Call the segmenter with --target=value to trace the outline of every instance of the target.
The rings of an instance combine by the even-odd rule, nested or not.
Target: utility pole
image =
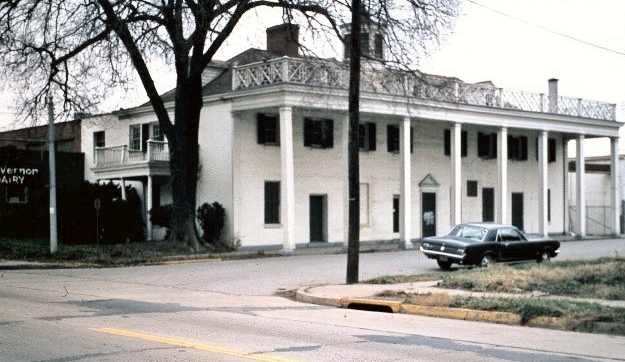
[[[347,263],[346,284],[353,284],[358,283],[359,268],[360,226],[360,202],[359,185],[360,179],[358,137],[360,104],[359,100],[360,94],[360,74],[361,66],[360,62],[361,52],[361,24],[363,15],[361,1],[359,0],[352,0],[352,12],[350,58],[350,78],[348,102],[349,131],[348,154],[348,185],[349,203],[348,222],[349,226],[348,234]]]
[[[50,253],[54,254],[58,251],[57,228],[57,216],[56,193],[56,179],[55,144],[54,115],[53,102],[52,96],[47,96],[48,110],[48,140],[49,162],[49,179],[50,219]]]

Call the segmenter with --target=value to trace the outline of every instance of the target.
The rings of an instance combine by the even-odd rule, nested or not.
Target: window
[[[556,162],[556,140],[552,138],[549,138],[548,141],[548,162]]]
[[[304,146],[310,147],[329,148],[333,148],[333,119],[304,118]]]
[[[153,123],[149,125],[151,126],[150,134],[150,139],[152,140],[159,141],[163,141],[164,139],[164,135],[161,133],[160,126],[158,123]]]
[[[451,154],[451,130],[445,128],[444,133],[444,154],[448,156],[452,155]],[[461,131],[461,157],[467,157],[468,143],[467,136],[467,132],[465,131]]]
[[[383,42],[383,35],[379,33],[375,33],[374,44],[374,57],[378,59],[384,59]]]
[[[527,136],[518,136],[518,137],[508,136],[508,160],[528,160],[527,152],[528,154]]]
[[[93,133],[94,145],[95,148],[105,147],[105,131],[98,131]]]
[[[27,204],[28,202],[29,191],[28,187],[21,188],[17,187],[13,188],[5,188],[5,202],[8,204]]]
[[[400,130],[398,125],[387,125],[387,148],[388,152],[395,153],[400,153]],[[413,129],[411,126],[410,131],[410,152],[413,153]]]
[[[276,181],[266,181],[264,187],[264,224],[280,224],[280,182]]]
[[[359,144],[359,150],[364,151],[372,151],[376,150],[376,123],[360,123],[359,126],[358,140]]]
[[[497,135],[494,133],[487,134],[479,132],[477,141],[478,153],[478,157],[488,159],[492,159],[497,157]]]
[[[258,144],[275,145],[279,145],[279,123],[277,115],[259,114],[257,116],[257,136]]]
[[[478,195],[478,181],[467,180],[467,196],[470,197],[477,197]]]
[[[548,151],[547,149],[548,155],[548,162],[551,163],[556,162],[557,158],[557,148],[556,139],[552,138],[549,138],[548,141]],[[538,160],[538,143],[539,141],[537,137],[536,142],[536,160]]]
[[[131,125],[129,128],[129,150],[141,151],[141,145],[141,125]]]

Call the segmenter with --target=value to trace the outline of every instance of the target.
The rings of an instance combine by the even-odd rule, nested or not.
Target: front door
[[[310,242],[322,242],[326,241],[325,236],[325,196],[311,195],[310,198],[310,206],[309,215],[310,219],[309,223],[310,231]]]
[[[512,216],[511,214],[512,220],[512,225],[516,227],[521,230],[524,230],[524,224],[523,211],[524,207],[523,202],[523,193],[512,193]]]
[[[482,221],[487,222],[494,222],[494,188],[482,188]]]
[[[427,193],[423,192],[422,195],[422,237],[436,236],[436,193]]]

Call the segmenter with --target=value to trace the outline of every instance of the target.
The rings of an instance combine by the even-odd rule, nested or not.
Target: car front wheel
[[[441,260],[437,260],[437,262],[440,268],[444,270],[448,270],[451,268],[452,262],[448,260],[446,261]]]
[[[485,254],[482,258],[480,263],[480,267],[484,267],[487,268],[491,266],[494,262],[494,259],[492,255],[490,254]]]
[[[548,262],[552,259],[548,250],[543,250],[540,254],[537,260],[538,263],[544,262]]]

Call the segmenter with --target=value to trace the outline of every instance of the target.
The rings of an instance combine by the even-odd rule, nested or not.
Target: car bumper
[[[451,261],[459,262],[465,259],[466,255],[465,253],[461,254],[454,254],[431,250],[425,249],[421,246],[420,251],[425,254],[428,258],[443,260],[453,260]]]

